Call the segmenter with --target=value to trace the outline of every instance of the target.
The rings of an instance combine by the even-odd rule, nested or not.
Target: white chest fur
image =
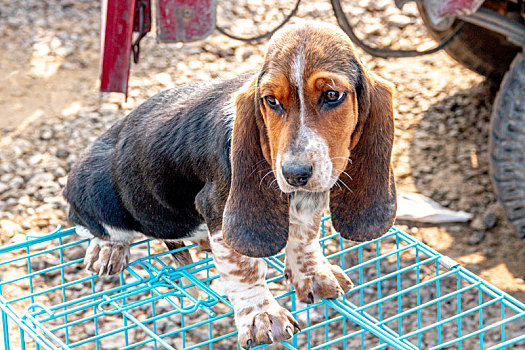
[[[294,192],[290,195],[290,207],[289,212],[291,225],[299,225],[297,226],[311,225],[316,214],[327,208],[329,201],[329,192],[311,192],[300,191]]]

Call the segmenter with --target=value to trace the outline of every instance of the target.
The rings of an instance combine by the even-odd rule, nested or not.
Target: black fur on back
[[[189,236],[194,229],[204,221],[195,206],[195,198],[207,183],[215,183],[225,198],[229,190],[231,169],[229,160],[232,120],[224,114],[226,106],[231,102],[232,94],[251,78],[252,74],[225,81],[216,81],[183,85],[153,96],[99,137],[74,166],[69,176],[64,195],[70,206],[69,218],[72,222],[87,227],[94,235],[104,238],[108,235],[102,224],[125,230],[138,231],[152,237],[164,239],[178,239]]]

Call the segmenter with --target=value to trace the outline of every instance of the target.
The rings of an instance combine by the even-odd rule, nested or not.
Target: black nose
[[[311,165],[297,164],[293,163],[289,163],[282,166],[282,171],[283,175],[288,183],[293,186],[298,187],[306,185],[311,176],[312,176],[313,168]]]

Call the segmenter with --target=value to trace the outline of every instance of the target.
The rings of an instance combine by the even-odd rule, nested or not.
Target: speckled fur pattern
[[[290,206],[290,226],[289,237],[286,249],[285,277],[292,283],[296,290],[296,295],[299,300],[308,303],[313,303],[316,298],[338,298],[341,294],[350,290],[353,286],[352,282],[339,266],[332,265],[323,254],[319,242],[319,231],[322,214],[328,203],[329,196],[328,192],[320,193],[297,192],[292,195]]]
[[[236,252],[223,241],[222,233],[218,231],[210,234],[209,240],[216,267],[220,275],[222,285],[234,309],[236,326],[239,332],[238,337],[239,344],[246,349],[259,344],[269,344],[273,342],[288,339],[299,331],[299,326],[289,311],[280,306],[274,298],[267,285],[265,279],[267,267],[263,259],[247,257]]]

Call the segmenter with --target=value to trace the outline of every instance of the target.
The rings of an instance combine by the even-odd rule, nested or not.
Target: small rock
[[[497,224],[498,219],[496,215],[494,213],[488,212],[489,213],[485,213],[483,217],[483,221],[486,229],[490,230],[490,229],[494,228]]]
[[[47,184],[54,182],[54,178],[53,174],[49,173],[39,173],[37,174],[36,174],[28,181],[27,186],[28,188],[32,187],[37,189],[43,187]]]
[[[11,187],[6,184],[7,183],[0,182],[0,194],[1,194],[9,190],[10,188]]]
[[[411,23],[411,19],[408,17],[404,15],[398,14],[393,14],[387,18],[388,23],[389,23],[400,28],[404,28],[406,26]]]
[[[475,231],[469,238],[469,239],[468,243],[471,245],[476,245],[480,243],[484,240],[485,236],[484,232],[482,231]]]
[[[67,149],[63,148],[58,148],[55,154],[57,158],[64,159],[68,157],[70,153]]]
[[[99,109],[102,114],[113,114],[118,112],[119,108],[120,107],[116,104],[112,103],[103,103]]]
[[[391,5],[389,2],[381,1],[374,1],[370,2],[365,5],[367,10],[374,12],[375,11],[384,11],[388,6],[392,6]]]
[[[380,35],[382,31],[382,26],[376,23],[372,23],[368,24],[365,24],[365,25],[363,29],[364,33],[368,35]]]
[[[13,221],[4,219],[5,220],[0,220],[0,229],[3,233],[2,236],[9,237],[11,237],[16,234],[19,233],[23,232],[23,230],[21,226]]]
[[[36,154],[32,156],[28,159],[29,165],[34,166],[41,162],[42,158],[43,158],[42,154]]]
[[[40,132],[39,136],[41,140],[49,140],[53,138],[54,133],[52,129],[48,128],[42,128],[40,131]]]
[[[482,217],[480,216],[476,216],[472,221],[470,225],[470,227],[474,229],[475,230],[480,231],[485,229],[485,224]]]
[[[242,62],[243,62],[255,53],[251,47],[240,46],[235,50],[235,54],[237,61]]]
[[[13,178],[13,174],[7,173],[0,176],[0,182],[6,183],[10,182]]]
[[[170,87],[174,86],[174,84],[171,75],[167,73],[163,72],[153,75],[153,79],[154,79],[166,87]]]

